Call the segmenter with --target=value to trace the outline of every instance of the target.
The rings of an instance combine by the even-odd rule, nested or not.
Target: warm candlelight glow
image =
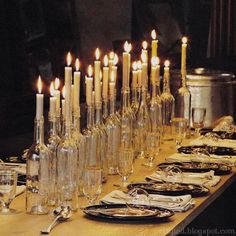
[[[157,36],[156,31],[153,29],[151,33],[151,36],[153,40],[155,40]]]
[[[146,63],[147,62],[147,58],[146,53],[142,52],[141,55],[141,59],[143,63]]]
[[[72,57],[70,52],[68,52],[67,57],[67,66],[70,66],[72,61]]]
[[[80,66],[80,62],[78,58],[76,58],[75,65],[76,71],[79,71]]]
[[[186,44],[188,40],[187,37],[183,37],[182,39],[182,43],[185,44]]]
[[[143,41],[142,46],[145,51],[147,48],[147,41]]]
[[[159,63],[159,58],[157,57],[152,57],[151,62],[152,66],[157,66]]]
[[[53,96],[54,96],[54,90],[55,92],[53,82],[51,82],[50,87],[50,95]]]
[[[66,95],[65,86],[63,86],[62,91],[62,95],[65,100],[65,93]]]
[[[117,54],[114,54],[113,64],[114,66],[118,63],[119,59]]]
[[[115,78],[114,71],[112,71],[111,74],[110,78],[110,82],[114,83],[115,82]]]
[[[90,64],[88,67],[88,76],[91,77],[92,77],[93,72],[93,68]]]
[[[137,66],[138,70],[141,70],[142,68],[142,64],[140,60],[137,62]]]
[[[54,85],[56,90],[58,90],[60,85],[60,79],[59,78],[55,78],[55,80]]]
[[[169,60],[165,60],[164,65],[165,67],[169,67],[170,65],[170,61]]]
[[[135,60],[132,65],[133,70],[136,71],[137,69],[137,62]]]
[[[109,54],[109,59],[112,60],[114,59],[114,56],[115,54],[112,50]]]
[[[38,89],[38,93],[41,93],[42,91],[42,81],[40,76],[39,75],[37,85]]]
[[[99,48],[96,48],[95,52],[95,56],[96,60],[99,60],[100,56],[100,52]]]
[[[103,60],[104,66],[108,66],[108,57],[109,56],[105,55]]]
[[[124,45],[124,48],[125,52],[129,53],[131,51],[132,47],[133,46],[126,41]]]

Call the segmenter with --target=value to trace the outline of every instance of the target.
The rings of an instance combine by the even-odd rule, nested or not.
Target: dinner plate
[[[175,184],[169,183],[168,184],[152,180],[147,177],[146,180],[151,182],[145,182],[131,183],[126,187],[130,190],[134,188],[139,188],[143,189],[149,193],[150,194],[158,194],[174,196],[189,194],[193,197],[203,196],[209,193],[209,189],[203,186],[191,184],[187,184],[179,183]]]
[[[190,154],[196,149],[205,149],[209,154],[222,155],[236,155],[236,150],[234,148],[228,147],[209,146],[205,145],[193,145],[191,146],[183,146],[179,148],[178,147],[178,152],[181,153]]]
[[[161,163],[157,166],[160,168],[165,168],[168,166],[173,165],[179,167],[182,171],[191,172],[201,173],[211,171],[209,170],[214,170],[215,174],[218,175],[222,175],[229,174],[232,170],[233,169],[229,166],[222,164],[214,163],[196,162],[176,162],[172,163]]]
[[[210,133],[208,132],[213,133],[219,135],[221,139],[227,139],[236,140],[236,134],[235,132],[231,133],[229,133],[225,131],[216,131],[208,130],[204,130],[200,132],[202,133],[200,134],[205,135],[206,133]]]
[[[141,206],[133,207],[132,209],[127,207],[125,204],[108,204],[110,205],[104,204],[106,205],[95,205],[89,206],[84,208],[83,211],[87,216],[93,219],[95,219],[113,221],[132,222],[139,222],[144,223],[148,221],[156,221],[166,219],[174,215],[172,211],[165,209],[157,207]]]

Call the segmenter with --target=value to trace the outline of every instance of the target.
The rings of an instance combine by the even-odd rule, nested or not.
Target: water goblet
[[[127,186],[128,182],[128,178],[133,172],[133,154],[132,150],[131,150],[127,148],[122,148],[119,150],[118,159],[118,173],[122,178],[122,186],[125,187]]]
[[[204,123],[206,115],[206,108],[205,108],[196,107],[192,108],[192,123],[195,130],[195,133],[198,135],[196,136],[200,136],[200,132],[203,127],[204,127]]]
[[[88,200],[89,201],[89,205],[93,205],[95,202],[97,198],[101,193],[102,187],[102,170],[99,168],[85,168],[84,172],[83,191],[83,192],[85,196]]]
[[[187,119],[180,117],[174,117],[171,122],[172,126],[172,134],[173,134],[177,149],[180,146],[183,140],[186,136],[187,128]]]
[[[17,172],[11,169],[5,168],[4,167],[0,169],[0,201],[1,205],[0,210],[0,214],[11,214],[17,212],[13,209],[10,209],[9,207],[11,203],[14,198],[16,193],[17,177]]]

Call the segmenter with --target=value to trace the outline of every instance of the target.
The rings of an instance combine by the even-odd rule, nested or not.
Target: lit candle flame
[[[72,61],[72,57],[70,52],[68,52],[67,55],[67,66],[70,66]]]
[[[109,59],[112,60],[114,59],[114,56],[115,54],[112,50],[109,54]]]
[[[158,65],[159,63],[159,58],[157,57],[152,57],[151,62],[152,66],[154,67]]]
[[[76,58],[75,65],[76,71],[79,71],[80,66],[80,62],[78,58]]]
[[[131,51],[132,47],[132,45],[126,41],[124,45],[124,48],[125,52],[129,53]]]
[[[50,87],[50,95],[53,96],[54,96],[54,90],[55,92],[54,87],[54,86],[53,82],[51,82]]]
[[[142,68],[142,64],[140,60],[137,62],[137,66],[138,70],[141,70]]]
[[[165,60],[164,65],[165,67],[169,67],[170,65],[170,61],[169,60]]]
[[[90,64],[88,67],[88,76],[91,77],[92,77],[93,73],[93,68]]]
[[[146,53],[142,52],[141,55],[141,59],[143,63],[146,63],[147,62],[147,58]]]
[[[66,93],[65,86],[63,86],[62,91],[62,95],[65,100],[65,98]]]
[[[96,60],[99,60],[100,56],[100,52],[99,48],[96,48],[95,52],[95,56]]]
[[[41,93],[42,91],[42,81],[40,76],[39,75],[37,85],[38,89],[38,93]]]
[[[116,54],[114,54],[113,64],[114,66],[117,65],[117,64],[119,60],[118,55]]]
[[[109,56],[105,55],[103,61],[105,67],[108,66],[108,57]]]
[[[153,29],[151,33],[151,36],[153,40],[156,40],[157,35],[155,30]]]
[[[182,39],[182,43],[185,44],[186,44],[188,40],[187,37],[184,36]]]
[[[133,70],[136,71],[137,69],[137,62],[135,60],[132,65]]]
[[[115,82],[115,78],[114,71],[112,71],[111,74],[110,78],[110,82],[113,83]]]
[[[60,85],[60,79],[59,78],[55,78],[54,85],[56,90],[58,90]]]
[[[142,46],[145,51],[147,48],[147,41],[143,41]]]

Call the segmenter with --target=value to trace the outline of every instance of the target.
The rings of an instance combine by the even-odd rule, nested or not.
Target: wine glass
[[[83,192],[84,194],[89,201],[89,205],[93,205],[101,192],[102,186],[102,170],[98,168],[86,168],[84,171],[84,175]]]
[[[183,140],[186,136],[187,126],[187,119],[179,117],[174,117],[171,122],[172,124],[172,133],[174,137],[174,138],[177,148],[180,146]]]
[[[153,167],[154,165],[154,163],[153,163],[156,157],[158,156],[160,147],[160,132],[156,132],[150,131],[151,132],[147,132],[146,139],[147,156],[148,160],[145,164],[144,162],[144,166]]]
[[[4,167],[0,169],[0,204],[1,202],[0,214],[8,214],[15,213],[16,211],[12,209],[9,208],[10,205],[15,196],[16,192],[17,178],[17,172],[11,169],[5,168]]]
[[[206,108],[195,107],[193,108],[192,109],[192,123],[195,130],[195,134],[196,132],[197,136],[200,136],[200,132],[201,128],[205,127],[204,126],[204,123],[206,115]]]
[[[133,172],[133,154],[132,150],[131,150],[127,148],[122,148],[119,150],[118,159],[118,173],[122,178],[122,186],[125,187],[127,186],[128,182],[128,178]]]

